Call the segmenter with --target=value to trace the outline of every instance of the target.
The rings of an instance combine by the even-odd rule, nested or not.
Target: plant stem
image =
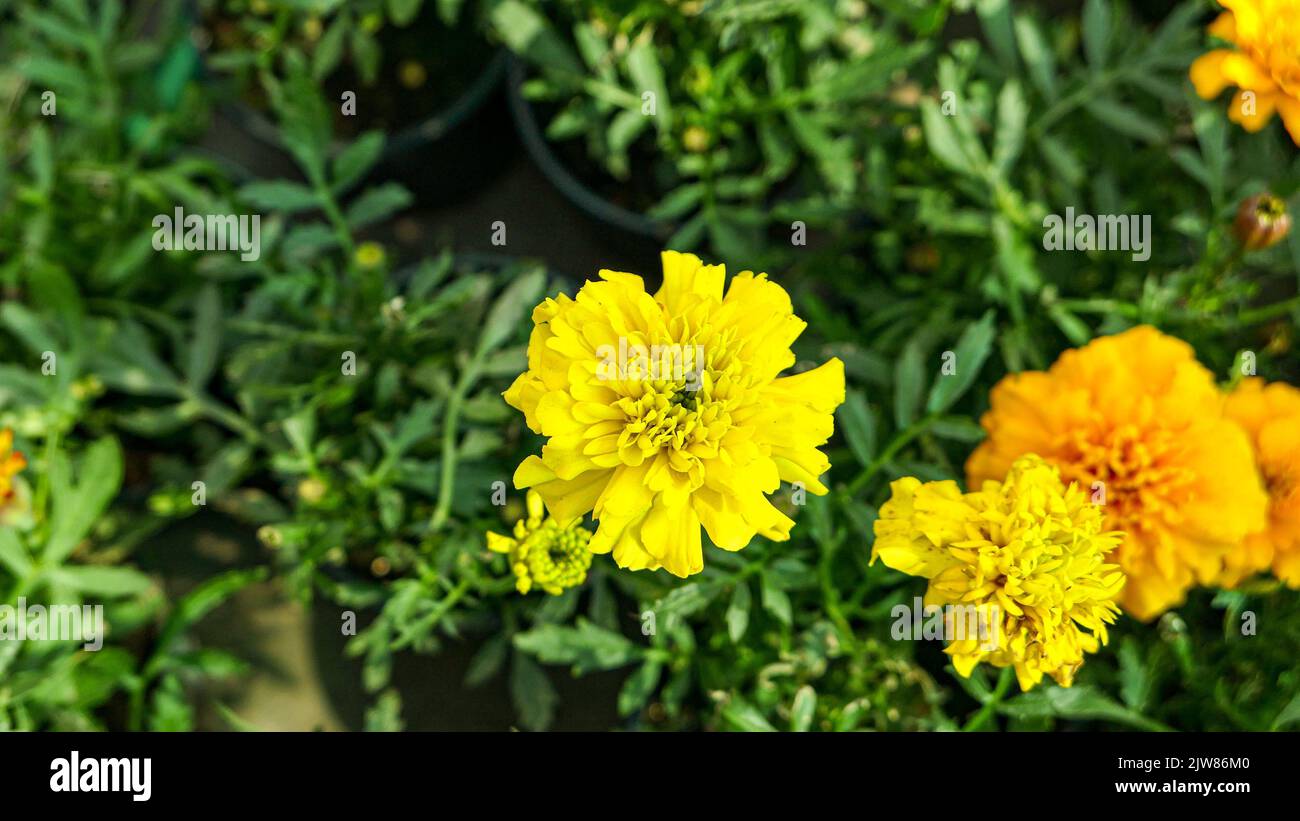
[[[853,496],[863,488],[885,464],[892,460],[897,453],[914,439],[928,429],[931,424],[938,418],[937,414],[930,414],[912,423],[909,427],[898,433],[885,449],[854,479],[847,486],[845,490],[848,496]]]
[[[1013,668],[1007,667],[1002,670],[996,686],[989,698],[980,709],[968,722],[963,729],[964,732],[971,732],[979,730],[992,718],[1006,693],[1010,688],[1013,678]]]
[[[1284,301],[1241,312],[1238,317],[1239,325],[1252,325],[1284,315],[1294,310],[1300,309],[1300,295]]]
[[[440,476],[438,501],[429,523],[429,532],[437,532],[445,525],[449,517],[457,458],[456,453],[459,414],[465,397],[469,390],[477,380],[482,362],[482,356],[476,353],[474,357],[466,367],[449,399],[443,425],[442,460]]]

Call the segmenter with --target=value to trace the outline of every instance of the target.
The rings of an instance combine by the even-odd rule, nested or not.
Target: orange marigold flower
[[[10,429],[0,430],[0,507],[8,503],[14,496],[15,492],[13,478],[28,465],[25,458],[20,452],[13,451],[13,434]]]
[[[1256,463],[1269,499],[1267,528],[1247,536],[1240,549],[1229,554],[1220,583],[1230,588],[1252,573],[1272,566],[1273,572],[1291,587],[1300,587],[1300,390],[1282,383],[1267,384],[1259,378],[1247,378],[1228,396],[1225,407],[1226,415],[1242,427],[1248,435],[1256,455]]]
[[[1222,414],[1224,401],[1210,372],[1198,363],[1190,346],[1145,325],[1064,353],[1050,369],[1006,376],[991,392],[991,410],[980,420],[989,435],[966,463],[969,487],[1004,478],[1017,456],[1035,452],[1059,467],[1063,480],[1077,482],[1105,507],[1107,529],[1123,530],[1127,536],[1115,555],[1129,579],[1120,599],[1125,610],[1146,621],[1182,601],[1189,586],[1212,583],[1220,574],[1226,553],[1236,548],[1247,534],[1263,529],[1267,504],[1245,432]]]
[[[1226,87],[1238,88],[1229,109],[1229,119],[1251,132],[1257,132],[1269,122],[1276,110],[1294,142],[1300,146],[1300,3],[1295,0],[1219,0],[1225,9],[1207,29],[1209,34],[1234,45],[1235,49],[1215,49],[1196,59],[1190,67],[1190,78],[1198,94],[1207,100],[1218,96]]]

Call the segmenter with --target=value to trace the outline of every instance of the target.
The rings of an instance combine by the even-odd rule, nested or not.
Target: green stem
[[[1287,314],[1294,310],[1300,309],[1300,295],[1274,304],[1240,312],[1238,317],[1239,325],[1252,325]]]
[[[856,478],[849,483],[845,490],[848,496],[852,496],[862,490],[881,468],[888,464],[900,450],[925,431],[938,418],[938,414],[930,414],[918,420],[895,436],[889,444]]]
[[[818,570],[826,614],[839,630],[843,642],[851,653],[856,646],[855,637],[850,623],[843,611],[838,590],[833,581],[831,570],[831,566],[835,553],[839,546],[839,541],[823,545]]]
[[[985,724],[992,719],[1003,698],[1009,689],[1014,678],[1013,668],[1007,667],[1002,670],[996,686],[989,698],[980,709],[968,722],[963,729],[964,732],[972,732],[982,729]]]
[[[245,440],[255,443],[260,442],[263,438],[261,432],[239,415],[217,402],[206,396],[200,395],[194,395],[190,398],[199,405],[204,415],[213,421],[242,436]]]
[[[456,451],[459,415],[466,395],[478,378],[482,362],[482,355],[476,354],[463,372],[461,378],[450,396],[443,424],[442,459],[438,501],[429,523],[429,532],[437,532],[444,527],[449,518],[457,459]]]

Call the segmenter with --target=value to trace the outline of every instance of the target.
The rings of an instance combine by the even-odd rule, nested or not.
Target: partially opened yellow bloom
[[[1107,639],[1106,625],[1113,622],[1119,610],[1115,600],[1125,582],[1119,566],[1107,562],[1107,555],[1120,543],[1122,533],[1104,531],[1102,511],[1076,483],[1066,488],[1057,469],[1035,455],[1018,457],[1003,481],[985,481],[978,491],[963,494],[954,481],[924,483],[910,476],[891,483],[892,497],[881,507],[872,558],[904,572],[929,579],[925,605],[973,607],[980,625],[991,623],[995,629],[984,633],[957,629],[962,611],[947,619],[950,640],[946,650],[959,674],[968,676],[979,661],[1014,668],[1021,688],[1027,691],[1047,674],[1063,686],[1070,686],[1086,652],[1095,652]]]
[[[1120,604],[1145,621],[1182,602],[1191,585],[1214,583],[1228,555],[1246,535],[1264,527],[1267,498],[1256,473],[1249,441],[1240,427],[1223,415],[1223,399],[1210,372],[1198,363],[1189,345],[1145,326],[1095,340],[1081,349],[1066,351],[1047,372],[1025,372],[1005,377],[991,392],[991,409],[980,421],[989,436],[969,458],[966,468],[971,486],[1004,476],[1017,457],[1034,452],[1060,468],[1063,479],[1078,483],[1104,505],[1108,527],[1127,534],[1117,557],[1128,578]]]
[[[1248,535],[1239,549],[1228,553],[1220,583],[1231,588],[1251,573],[1272,567],[1274,573],[1292,587],[1300,587],[1300,390],[1282,383],[1265,384],[1262,379],[1248,378],[1243,380],[1226,399],[1226,414],[1245,430],[1255,451],[1257,466],[1269,498],[1267,527],[1260,532]]]
[[[1208,33],[1235,46],[1231,49],[1215,49],[1196,59],[1190,69],[1190,77],[1197,92],[1203,99],[1213,99],[1229,86],[1237,88],[1229,109],[1229,118],[1251,132],[1260,131],[1277,112],[1293,141],[1300,146],[1300,0],[1219,0],[1225,9],[1208,28]]]
[[[530,491],[526,499],[527,515],[515,524],[512,538],[490,531],[485,535],[490,550],[508,555],[518,592],[526,594],[535,586],[552,595],[559,595],[566,589],[580,585],[586,578],[593,554],[586,548],[591,535],[576,519],[564,523],[547,516],[542,499],[536,492]]]
[[[833,434],[833,412],[845,396],[843,365],[837,358],[807,372],[780,377],[796,361],[790,347],[807,324],[794,315],[788,293],[764,275],[741,271],[723,291],[726,277],[723,265],[705,265],[693,254],[663,253],[664,285],[651,295],[638,275],[601,270],[598,282],[587,281],[574,299],[561,295],[535,308],[528,367],[505,394],[506,401],[523,412],[530,428],[548,438],[541,455],[528,457],[514,474],[515,487],[535,488],[552,514],[564,520],[592,511],[599,527],[589,546],[596,552],[611,552],[620,566],[633,569],[664,569],[683,578],[703,568],[701,525],[718,548],[740,550],[757,534],[783,541],[794,523],[766,499],[784,481],[802,483],[810,492],[826,493],[818,477],[830,468],[828,458],[817,449]]]

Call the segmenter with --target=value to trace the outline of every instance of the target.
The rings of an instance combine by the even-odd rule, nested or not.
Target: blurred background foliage
[[[838,0],[230,0],[123,2],[0,0],[0,418],[29,460],[26,516],[0,531],[0,586],[6,600],[104,601],[111,630],[105,651],[6,642],[0,653],[0,727],[189,729],[206,700],[236,698],[248,664],[196,640],[192,628],[241,588],[267,580],[310,606],[326,627],[316,647],[320,668],[343,669],[367,699],[364,727],[397,730],[430,694],[428,680],[401,674],[403,657],[434,654],[433,676],[483,694],[503,682],[514,708],[500,726],[554,726],[568,671],[593,682],[567,710],[631,729],[1283,729],[1300,717],[1300,600],[1265,578],[1232,592],[1203,591],[1153,625],[1124,619],[1072,688],[1011,693],[1006,677],[956,677],[937,643],[893,641],[891,609],[922,594],[918,581],[867,563],[876,508],[896,475],[960,479],[991,385],[1005,373],[1046,366],[1065,348],[1144,322],[1186,339],[1225,382],[1242,350],[1255,353],[1259,375],[1295,382],[1300,239],[1244,254],[1229,230],[1240,201],[1267,189],[1295,207],[1300,165],[1280,126],[1249,136],[1191,93],[1186,67],[1203,48],[1209,2],[1139,9],[1107,0],[1055,4]],[[494,505],[493,490],[538,443],[499,395],[524,365],[528,314],[542,296],[575,289],[593,270],[559,271],[549,253],[440,236],[414,254],[393,239],[407,213],[444,214],[495,186],[503,156],[525,156],[576,233],[593,238],[603,265],[655,276],[654,251],[666,246],[773,275],[810,325],[796,349],[801,366],[840,355],[851,386],[830,447],[832,494],[797,506],[784,489],[777,502],[799,521],[790,543],[755,542],[738,554],[710,549],[705,572],[684,582],[660,573],[625,573],[599,557],[586,584],[561,596],[518,596],[504,559],[485,550],[483,533],[520,517],[522,493]],[[253,566],[217,575],[182,595],[137,565],[136,553],[200,511],[234,520],[262,545]],[[1043,253],[1043,217],[1074,212],[1152,215],[1152,258],[1139,263],[1123,252]],[[181,206],[188,214],[260,213],[261,256],[153,250],[151,219]],[[970,364],[960,380],[936,378],[943,350]],[[516,232],[545,206],[522,202],[501,227]],[[360,615],[356,636],[338,636],[340,614]],[[1241,635],[1246,611],[1258,617],[1258,635]],[[450,652],[469,655],[463,667],[436,664]],[[219,701],[220,726],[243,726]],[[57,353],[57,372],[42,374],[44,353]]]

